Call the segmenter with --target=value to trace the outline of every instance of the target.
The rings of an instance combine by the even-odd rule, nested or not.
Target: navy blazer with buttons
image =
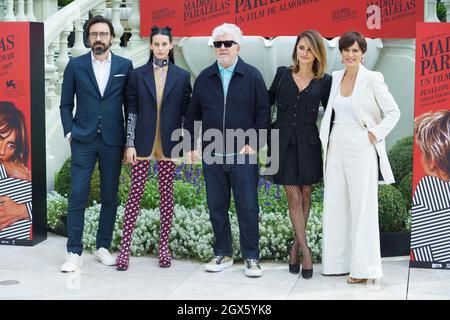
[[[60,110],[61,118],[65,136],[71,131],[71,138],[83,142],[91,142],[97,137],[100,126],[101,128],[103,140],[107,145],[116,146],[125,145],[125,126],[123,112],[123,106],[126,106],[125,90],[129,72],[133,69],[131,60],[116,55],[111,52],[111,67],[110,76],[102,98],[95,76],[92,65],[92,57],[89,51],[87,54],[70,59],[64,73],[64,79],[62,87]],[[73,112],[75,104],[73,99],[76,95],[76,112],[74,117]]]
[[[319,132],[316,124],[318,117],[320,102],[326,108],[329,97],[332,80],[331,76],[326,74],[320,79],[312,79],[308,85],[300,92],[299,89],[293,77],[291,68],[283,66],[278,68],[275,77],[269,90],[269,94],[272,104],[276,104],[273,110],[277,113],[276,121],[272,123],[272,129],[279,129],[279,138],[278,145],[280,164],[280,168],[277,175],[274,176],[274,181],[279,182],[284,181],[284,166],[290,161],[289,157],[292,153],[287,150],[295,148],[298,160],[302,167],[297,171],[298,175],[298,183],[306,185],[313,184],[320,180],[323,176],[322,167],[321,145],[319,137]]]
[[[137,114],[134,145],[138,157],[146,157],[150,156],[155,138],[157,113],[157,99],[153,60],[150,60],[147,64],[136,69],[130,72],[127,90],[128,106],[128,113],[132,113]],[[160,127],[162,151],[165,157],[172,158],[172,149],[180,142],[171,140],[172,133],[177,129],[181,130],[190,100],[192,91],[189,72],[169,62],[167,76],[165,84],[161,109],[160,114]],[[173,157],[177,157],[182,155],[181,153]]]

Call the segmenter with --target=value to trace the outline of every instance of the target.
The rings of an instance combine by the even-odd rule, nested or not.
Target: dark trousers
[[[122,160],[123,150],[123,146],[110,146],[105,144],[100,133],[96,139],[88,143],[82,142],[72,139],[71,144],[71,152],[72,156],[71,165],[71,193],[69,198],[67,220],[68,237],[67,248],[68,252],[76,253],[81,255],[83,250],[82,240],[84,225],[84,217],[90,190],[90,182],[97,159],[99,161],[100,181],[101,208],[96,240],[96,247],[109,249],[112,239],[112,234],[117,212],[118,198],[118,186]]]
[[[257,164],[248,164],[248,156],[244,156],[246,160],[245,164],[207,164],[203,163],[203,170],[206,184],[207,200],[210,214],[210,218],[215,238],[214,248],[214,255],[219,255],[232,256],[233,251],[232,246],[232,238],[228,210],[229,211],[231,190],[233,191],[240,233],[240,243],[241,253],[243,258],[259,258],[259,209],[257,189],[259,177],[259,168]]]

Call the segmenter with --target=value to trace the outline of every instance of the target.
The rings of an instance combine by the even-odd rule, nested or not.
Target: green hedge
[[[55,183],[54,188],[57,193],[64,196],[68,198],[70,196],[71,188],[71,179],[70,175],[71,167],[71,158],[68,158],[65,162],[62,167],[55,175]],[[100,175],[97,163],[93,172],[91,180],[90,188],[90,192],[88,200],[88,206],[92,206],[95,202],[100,203]],[[119,182],[119,202],[121,198],[126,198],[130,184],[129,165],[123,165]],[[126,195],[124,195],[124,191],[126,188]]]
[[[412,177],[413,173],[411,172],[403,178],[398,188],[402,195],[404,200],[405,204],[407,210],[410,210],[412,206]]]
[[[408,214],[405,205],[403,197],[401,193],[395,186],[391,185],[380,185],[378,191],[379,215],[379,219],[380,231],[385,232],[394,232],[405,231],[407,230],[406,223],[408,220]]]
[[[212,247],[213,236],[207,210],[205,184],[200,166],[177,165],[174,184],[175,209],[173,229],[170,240],[174,257],[192,258],[202,261],[208,261],[213,256]],[[262,259],[288,259],[288,249],[293,237],[293,231],[289,217],[286,196],[283,187],[274,184],[262,177],[258,186],[260,213],[260,247]],[[156,166],[152,163],[142,202],[142,208],[133,237],[132,248],[132,255],[156,254],[159,236],[159,195]],[[380,230],[386,232],[404,231],[408,217],[402,195],[393,185],[379,187],[379,202]],[[67,198],[58,194],[68,195],[70,190],[70,158],[57,175],[55,181],[55,192],[47,194],[47,202],[49,227],[56,228],[67,211]],[[316,184],[312,194],[311,213],[307,228],[307,238],[313,252],[315,261],[320,261],[321,255],[323,198],[323,184]],[[90,203],[86,209],[85,220],[84,244],[87,249],[94,249],[100,209],[99,200],[99,179],[98,170],[95,170],[91,186]],[[124,209],[130,185],[130,165],[123,165],[119,187],[119,200],[120,204],[114,230],[112,248],[118,250],[122,234]],[[234,204],[230,208],[234,254],[239,257],[239,233]]]
[[[188,209],[176,203],[174,211],[174,217],[170,241],[170,247],[174,258],[189,258],[201,261],[209,261],[213,256],[212,244],[214,238],[208,212],[204,206],[200,206],[194,209]],[[260,239],[260,253],[261,259],[287,260],[289,244],[292,240],[293,232],[289,217],[286,212],[265,212],[261,213],[259,217]],[[133,256],[152,254],[157,255],[160,227],[160,220],[159,209],[141,209],[132,238],[131,252]],[[314,262],[318,262],[321,258],[322,215],[317,206],[313,204],[307,228],[307,239],[313,253]],[[86,208],[83,238],[84,248],[94,251],[96,247],[96,235],[98,226],[100,210],[100,203]],[[54,192],[47,195],[48,213],[49,217],[59,217],[61,208],[67,207],[67,199]],[[124,205],[119,205],[118,212],[113,232],[113,240],[111,246],[113,250],[119,250],[123,229]],[[230,218],[234,256],[240,258],[239,235],[239,228],[236,215],[230,211]]]
[[[389,160],[392,168],[397,187],[402,180],[408,173],[412,172],[413,166],[413,136],[407,137],[400,140],[389,150],[388,155]]]
[[[59,7],[63,7],[69,4],[75,0],[58,0],[58,5]]]
[[[195,208],[199,206],[207,207],[206,189],[203,174],[200,166],[194,166],[182,164],[177,166],[174,183],[174,198],[176,204],[181,204],[188,209]],[[259,201],[260,205],[263,211],[268,212],[287,212],[287,203],[285,195],[284,188],[273,183],[265,178],[261,178],[258,185]],[[159,208],[159,195],[157,170],[153,161],[151,163],[145,189],[141,204],[142,208],[149,209],[154,209]],[[70,157],[64,164],[60,171],[55,176],[55,191],[59,194],[69,197],[70,193],[70,168],[71,162]],[[122,167],[118,193],[118,199],[120,204],[126,203],[131,183],[131,166],[125,163]],[[100,203],[100,178],[98,168],[96,165],[91,181],[91,188],[88,203],[88,207],[95,203]],[[321,202],[322,184],[317,184],[313,193],[313,201]],[[233,197],[231,199],[230,212],[236,212]]]
[[[445,6],[442,2],[441,0],[437,0],[436,9],[437,16],[440,21],[443,22],[447,22],[447,10]]]

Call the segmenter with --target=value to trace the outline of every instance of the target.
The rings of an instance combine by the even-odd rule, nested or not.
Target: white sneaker
[[[82,258],[80,255],[70,252],[66,255],[66,259],[65,263],[61,266],[60,270],[63,272],[73,272],[75,271],[82,266],[83,262]]]
[[[205,265],[205,271],[210,272],[219,272],[223,270],[232,266],[233,264],[233,258],[228,256],[215,256],[210,262]]]
[[[245,269],[245,275],[249,277],[261,277],[263,273],[263,271],[260,266],[259,261],[258,259],[245,259],[244,263]]]
[[[109,253],[107,249],[103,248],[99,248],[99,249],[95,251],[94,255],[97,259],[99,261],[104,265],[109,266],[114,266],[116,263],[116,259]]]

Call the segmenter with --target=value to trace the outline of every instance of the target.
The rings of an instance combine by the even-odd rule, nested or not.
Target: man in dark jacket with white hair
[[[195,138],[198,133],[194,128],[194,121],[201,121],[202,131],[203,166],[210,217],[215,237],[214,252],[215,258],[205,266],[206,271],[218,272],[233,265],[232,237],[228,213],[230,202],[231,190],[233,191],[240,231],[240,244],[242,256],[245,261],[245,274],[250,277],[258,277],[262,275],[262,270],[259,264],[259,227],[258,223],[259,209],[257,189],[259,177],[259,169],[256,159],[257,149],[262,147],[258,130],[270,128],[270,103],[266,86],[260,72],[254,67],[244,62],[238,55],[242,38],[242,32],[236,25],[224,24],[215,28],[212,35],[217,61],[212,65],[201,72],[195,82],[185,128],[191,133],[192,150],[188,155],[193,161],[197,156]],[[208,141],[214,136],[214,141]]]

